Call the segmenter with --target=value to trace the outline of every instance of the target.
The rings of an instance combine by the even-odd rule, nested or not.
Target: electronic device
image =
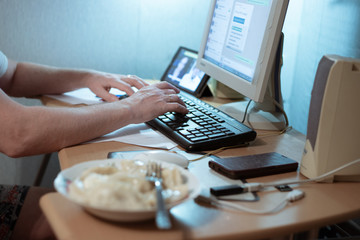
[[[161,81],[166,81],[177,87],[183,91],[187,92],[196,97],[200,97],[204,95],[209,95],[211,94],[207,86],[209,76],[207,75],[196,67],[197,52],[191,49],[180,46],[175,54],[172,59],[166,70],[161,78]]]
[[[245,179],[288,172],[292,171],[296,171],[299,163],[285,156],[275,152],[270,152],[272,153],[267,153],[251,155],[225,158],[221,158],[216,156],[211,155],[210,157],[212,158],[208,163],[210,168],[219,173],[223,175],[232,179]]]
[[[286,126],[284,117],[279,108],[282,104],[279,73],[281,65],[282,45],[282,36],[281,32],[289,0],[250,1],[246,0],[212,0],[209,13],[198,56],[197,67],[213,78],[235,90],[254,101],[256,105],[251,105],[245,119],[245,123],[255,129],[283,130]],[[220,109],[241,121],[244,117],[246,102],[238,102],[222,105]]]
[[[256,139],[256,132],[250,128],[228,115],[192,95],[182,91],[178,95],[184,102],[189,110],[188,114],[184,115],[172,112],[166,113],[146,123],[174,141],[187,150],[192,151],[197,151],[218,149],[222,147],[237,146],[244,145]]]
[[[163,75],[161,81],[167,81],[177,86],[180,90],[179,96],[184,102],[189,110],[189,114],[183,115],[172,112],[166,113],[146,123],[153,128],[159,131],[174,141],[187,150],[192,151],[210,150],[222,147],[241,145],[246,144],[256,139],[256,132],[237,120],[197,98],[199,96],[201,96],[208,78],[203,77],[199,84],[191,90],[187,85],[181,83],[184,79],[179,73],[174,73],[185,55],[188,59],[193,58],[192,67],[187,69],[192,70],[196,61],[196,56],[195,52],[183,47],[180,47]]]
[[[152,161],[162,161],[178,165],[179,166],[185,168],[187,168],[189,162],[187,158],[184,156],[175,152],[168,151],[162,150],[152,150],[150,151],[144,151],[134,156],[132,159],[144,159]]]
[[[120,159],[144,159],[158,161],[162,161],[175,164],[181,167],[186,168],[188,167],[189,161],[186,156],[188,154],[184,151],[178,151],[154,150],[136,150],[134,151],[119,151],[109,152],[107,156],[107,158],[111,159],[115,158]]]
[[[300,172],[308,178],[313,178],[333,170],[345,164],[360,158],[360,147],[359,143],[360,129],[360,97],[359,93],[360,87],[360,60],[352,59],[334,55],[328,55],[323,57],[319,63],[312,90],[305,147],[301,163]],[[346,168],[338,172],[323,180],[328,182],[337,181],[360,181],[360,163],[349,168]]]

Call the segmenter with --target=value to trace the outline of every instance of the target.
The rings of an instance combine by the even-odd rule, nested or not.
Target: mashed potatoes
[[[76,201],[84,203],[94,207],[98,207],[113,210],[146,210],[153,209],[156,205],[156,198],[154,184],[145,179],[146,169],[146,163],[138,160],[123,160],[115,165],[90,168],[83,172],[81,176],[69,185],[69,196]],[[162,174],[163,178],[163,193],[166,203],[171,203],[184,198],[188,195],[188,188],[186,184],[183,180],[180,171],[176,168],[163,168]]]

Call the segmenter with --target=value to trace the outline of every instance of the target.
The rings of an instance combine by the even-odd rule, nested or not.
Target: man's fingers
[[[170,89],[174,90],[177,93],[181,92],[180,91],[179,89],[167,82],[159,82],[161,83],[157,83],[154,85],[160,89]]]
[[[98,90],[96,96],[104,100],[105,101],[109,102],[113,102],[119,100],[118,97],[110,93],[104,89],[100,90]]]
[[[186,105],[185,104],[181,99],[178,94],[169,94],[167,98],[167,102],[176,102],[184,106],[185,107]]]
[[[142,79],[134,75],[128,75],[123,77],[120,79],[126,82],[130,85],[137,88],[137,89],[141,89],[142,87],[149,86],[149,83],[148,83]]]
[[[167,103],[167,111],[165,112],[176,112],[182,114],[187,114],[189,112],[187,108],[184,106],[176,102],[171,102],[173,103]]]

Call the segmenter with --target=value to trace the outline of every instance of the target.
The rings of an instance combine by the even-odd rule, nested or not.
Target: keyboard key
[[[219,133],[208,135],[209,138],[214,138],[226,136],[226,134],[221,132],[222,133]]]
[[[229,130],[224,132],[226,135],[235,135],[235,133]]]
[[[190,140],[195,142],[205,140],[209,139],[208,138],[208,136],[203,136],[201,137],[195,137],[190,139]]]
[[[188,135],[192,134],[186,130],[180,130],[179,133],[185,136]]]
[[[165,123],[169,123],[173,121],[171,119],[165,118],[166,119],[160,119]]]

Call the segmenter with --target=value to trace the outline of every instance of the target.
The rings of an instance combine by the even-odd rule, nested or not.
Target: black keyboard
[[[230,116],[195,97],[182,91],[179,95],[187,106],[189,113],[185,115],[172,112],[166,113],[146,123],[158,131],[159,131],[187,150],[192,151],[212,150],[222,147],[239,145],[253,141],[256,137],[256,132],[250,128]]]

